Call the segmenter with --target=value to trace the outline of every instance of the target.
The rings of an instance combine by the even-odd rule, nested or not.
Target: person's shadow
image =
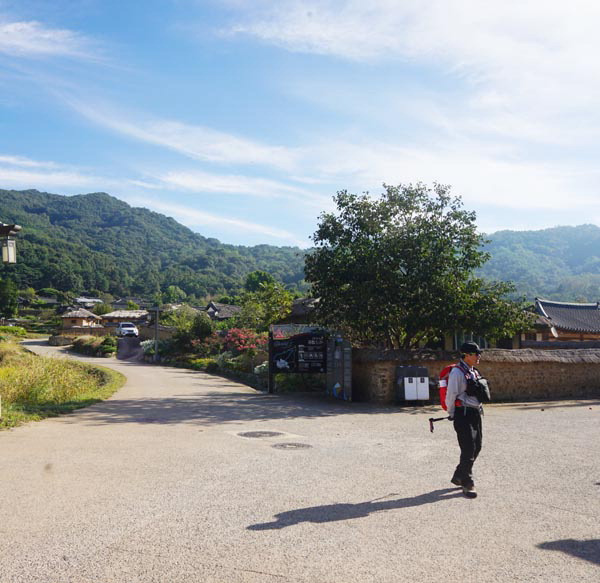
[[[540,549],[559,551],[590,562],[600,565],[600,540],[593,539],[589,540],[564,539],[562,540],[550,541],[537,545]]]
[[[454,488],[445,488],[412,497],[387,500],[378,499],[354,504],[344,503],[325,505],[298,509],[280,513],[275,515],[275,520],[271,522],[254,524],[247,527],[248,530],[259,530],[280,529],[304,522],[323,523],[365,517],[374,512],[406,508],[442,501],[462,496],[461,492]],[[398,495],[391,494],[385,497]]]

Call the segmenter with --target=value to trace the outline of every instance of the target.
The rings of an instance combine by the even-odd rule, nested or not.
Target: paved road
[[[97,359],[127,374],[128,382],[112,399],[79,412],[0,433],[0,582],[58,582],[163,582],[340,582],[596,582],[600,580],[600,401],[490,406],[485,417],[484,451],[477,464],[479,499],[467,500],[448,482],[458,455],[451,424],[438,422],[435,433],[429,434],[427,420],[433,410],[411,408],[402,410],[329,402],[316,398],[269,396],[230,381],[200,373],[123,361]],[[32,350],[59,354],[62,350],[29,343]],[[272,437],[244,437],[244,432],[278,432]]]

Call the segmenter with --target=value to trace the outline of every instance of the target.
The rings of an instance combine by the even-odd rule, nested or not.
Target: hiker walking
[[[482,402],[489,402],[489,392],[486,382],[475,367],[481,358],[481,348],[474,342],[464,342],[460,348],[461,359],[449,374],[446,396],[446,404],[449,417],[453,422],[460,448],[460,460],[451,480],[454,485],[461,486],[465,495],[470,498],[477,497],[472,473],[473,465],[481,449],[482,443],[482,419],[483,411]],[[481,389],[482,380],[488,395]]]

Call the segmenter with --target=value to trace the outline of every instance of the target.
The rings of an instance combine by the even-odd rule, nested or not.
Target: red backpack
[[[443,409],[447,411],[446,398],[448,378],[453,368],[458,365],[455,363],[447,366],[440,372],[438,384],[439,390],[440,400],[440,404]],[[456,406],[460,406],[462,403],[458,399],[454,402]]]

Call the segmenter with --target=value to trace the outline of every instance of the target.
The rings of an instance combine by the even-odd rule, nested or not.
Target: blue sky
[[[488,233],[502,229],[536,229],[558,225],[600,224],[598,148],[600,140],[599,4],[588,0],[555,1],[397,0],[344,1],[258,0],[102,0],[0,1],[0,188],[35,189],[67,195],[103,191],[132,204],[166,214],[202,234],[229,243],[309,246],[320,212],[333,209],[332,196],[339,190],[380,192],[382,183],[437,182],[449,185],[477,215],[480,229]]]

